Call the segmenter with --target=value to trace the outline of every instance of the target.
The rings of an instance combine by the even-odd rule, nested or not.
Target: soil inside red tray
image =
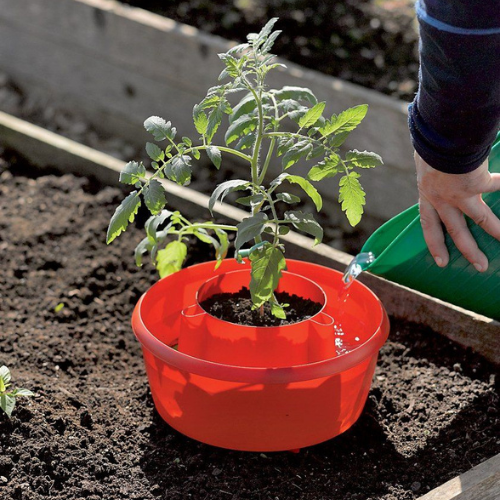
[[[0,251],[2,266],[0,294],[0,363],[11,368],[14,386],[28,388],[37,394],[32,398],[20,398],[10,420],[0,414],[0,498],[12,500],[227,499],[263,500],[274,499],[411,500],[499,452],[500,416],[498,372],[481,357],[419,325],[392,320],[390,337],[381,352],[367,403],[358,422],[340,437],[295,453],[245,453],[214,448],[192,440],[175,431],[157,415],[149,390],[140,348],[130,328],[131,311],[141,294],[158,279],[149,262],[141,269],[134,267],[133,250],[144,234],[135,226],[107,247],[104,239],[110,216],[123,196],[118,189],[93,185],[87,179],[70,176],[38,176],[25,164],[12,158],[0,165]],[[188,264],[214,257],[205,246],[192,246]]]
[[[223,293],[215,294],[205,300],[200,304],[205,311],[212,315],[222,320],[241,325],[270,327],[287,325],[306,320],[318,313],[323,306],[319,303],[299,296],[295,294],[290,294],[286,292],[278,292],[274,295],[279,304],[286,304],[285,310],[286,318],[280,319],[273,315],[269,304],[265,304],[261,310],[259,309],[252,310],[252,302],[249,289],[244,286],[238,293]]]

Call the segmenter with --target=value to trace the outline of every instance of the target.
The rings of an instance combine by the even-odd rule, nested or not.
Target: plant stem
[[[272,156],[276,141],[276,137],[272,137],[268,152],[266,158],[264,165],[258,179],[258,183],[260,184],[264,181],[270,162]],[[278,126],[279,114],[277,104],[275,97],[271,94],[269,94],[273,102],[275,111],[275,117],[274,132],[278,132]]]
[[[234,149],[221,146],[216,146],[220,151],[228,153],[241,158],[245,160],[250,163],[252,162],[252,158],[248,155],[239,151]],[[212,147],[210,146],[198,146],[190,148],[184,152],[188,153],[195,149],[202,150],[200,149],[206,150],[208,147]]]
[[[235,226],[219,224],[205,223],[198,223],[194,224],[189,225],[191,228],[200,229],[220,229],[226,231],[237,231],[237,227]]]

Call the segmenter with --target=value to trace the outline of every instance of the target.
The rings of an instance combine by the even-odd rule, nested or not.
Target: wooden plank
[[[377,294],[390,314],[395,317],[424,325],[466,347],[470,347],[494,363],[500,364],[500,323],[491,319],[452,305],[370,274],[366,274],[360,279]],[[51,166],[57,167],[66,172],[93,176],[105,184],[118,185],[118,174],[124,165],[121,161],[36,126],[0,112],[0,145],[17,150],[35,164],[42,167]],[[343,271],[353,257],[323,244],[313,247],[311,238],[291,232],[285,237],[289,244],[287,256],[310,261]],[[194,190],[164,181],[172,206],[182,206],[183,211],[196,210],[207,207],[209,197]],[[249,215],[246,212],[226,204],[216,204],[215,212],[237,221]]]
[[[418,499],[419,500],[496,500],[500,499],[500,453],[463,474],[447,482]]]
[[[143,120],[154,113],[174,122],[181,134],[190,135],[193,131],[191,112],[193,105],[203,97],[207,88],[215,83],[222,66],[216,54],[229,49],[230,42],[160,16],[110,0],[0,0],[0,69],[11,75],[20,85],[37,94],[53,98],[78,111],[100,131],[120,135],[141,148],[146,135],[142,129]],[[345,146],[376,151],[384,158],[385,166],[364,175],[364,185],[368,194],[366,210],[369,215],[381,219],[388,219],[416,201],[417,197],[413,169],[412,148],[407,130],[406,104],[350,83],[286,62],[288,69],[270,74],[270,83],[275,86],[293,85],[310,87],[320,99],[328,102],[327,114],[364,102],[370,105],[369,115]],[[319,186],[325,198],[334,199],[337,193],[332,179]]]

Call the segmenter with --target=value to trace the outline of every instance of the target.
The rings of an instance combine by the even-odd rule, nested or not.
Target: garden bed
[[[2,159],[0,179],[0,204],[2,215],[0,238],[4,282],[0,312],[0,363],[10,366],[16,384],[36,391],[37,397],[20,401],[11,421],[0,415],[0,496],[17,500],[98,498],[116,499],[280,499],[407,500],[416,498],[449,479],[500,452],[500,408],[495,366],[421,325],[393,319],[391,335],[381,354],[370,396],[360,420],[345,435],[297,453],[258,454],[224,451],[189,440],[170,428],[158,417],[149,394],[140,349],[129,325],[132,308],[142,293],[157,279],[151,265],[137,270],[132,259],[133,248],[141,236],[138,228],[108,248],[104,241],[108,220],[121,196],[120,190],[69,175],[40,175],[15,155]],[[205,248],[194,247],[189,264],[211,257]]]

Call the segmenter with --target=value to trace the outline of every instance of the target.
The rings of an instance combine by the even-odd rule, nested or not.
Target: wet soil
[[[35,176],[24,163],[11,160],[0,164],[0,363],[11,368],[14,385],[32,390],[37,396],[20,399],[11,419],[0,414],[0,498],[11,500],[131,500],[239,499],[250,500],[412,500],[500,451],[500,414],[498,372],[482,358],[421,326],[393,321],[389,340],[382,349],[368,401],[358,422],[346,433],[328,442],[293,453],[247,453],[217,449],[186,438],[165,424],[155,411],[147,383],[140,348],[130,328],[130,316],[136,300],[156,279],[155,272],[147,262],[142,270],[134,267],[133,250],[143,233],[136,226],[108,247],[104,242],[108,219],[123,196],[118,189],[97,187],[85,179],[68,176]],[[191,246],[190,263],[213,257],[204,247]]]
[[[201,302],[202,308],[210,314],[222,320],[241,325],[273,327],[287,325],[303,321],[315,315],[320,311],[322,306],[320,303],[292,294],[285,292],[277,292],[275,296],[279,304],[286,304],[285,309],[286,319],[280,319],[273,315],[268,304],[264,305],[262,313],[258,310],[252,310],[252,302],[249,289],[244,286],[238,293],[224,293],[216,294]]]

